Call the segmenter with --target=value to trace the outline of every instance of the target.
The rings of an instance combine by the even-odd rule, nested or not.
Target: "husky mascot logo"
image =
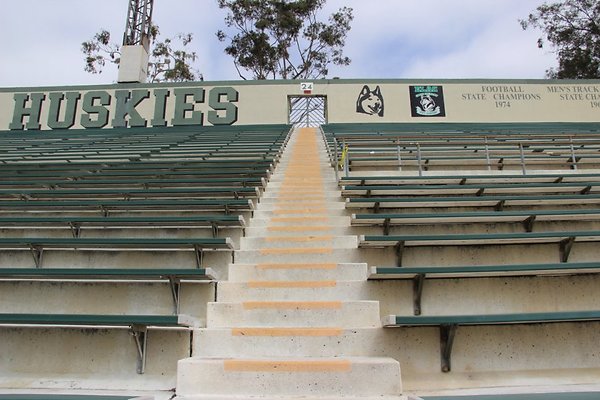
[[[410,93],[411,113],[413,117],[445,117],[445,111],[442,87],[440,86],[410,86],[409,89]]]
[[[377,115],[382,118],[384,114],[384,103],[380,88],[378,85],[372,92],[369,87],[370,86],[365,85],[359,95],[357,100],[356,107],[356,112],[371,115]]]

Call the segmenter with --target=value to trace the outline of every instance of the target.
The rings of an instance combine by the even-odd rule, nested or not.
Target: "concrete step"
[[[254,227],[246,228],[246,237],[256,237],[279,236],[299,236],[303,235],[307,236],[322,235],[351,235],[358,231],[354,228],[345,225],[341,226],[336,226],[316,225],[312,226],[308,225],[302,226],[272,226]]]
[[[249,222],[249,227],[289,226],[325,226],[329,225],[338,226],[350,226],[351,218],[350,216],[332,216],[314,215],[304,216],[292,215],[290,216],[287,215],[283,216],[273,216],[269,218],[252,218]]]
[[[398,395],[402,392],[399,362],[390,358],[352,357],[346,358],[322,358],[285,358],[227,359],[189,358],[178,361],[177,388],[177,396],[204,395],[214,395],[265,396],[320,396],[365,396]]]
[[[236,282],[245,282],[255,280],[287,281],[290,280],[307,281],[324,280],[343,280],[347,281],[362,280],[366,280],[368,275],[368,268],[366,263],[298,263],[297,259],[295,263],[277,263],[247,264],[237,263],[229,265],[229,281]]]
[[[269,190],[278,190],[282,188],[338,188],[338,183],[333,175],[333,177],[327,177],[322,175],[313,177],[299,178],[295,178],[284,175],[283,176],[275,175],[269,181],[268,186]]]
[[[174,400],[424,400],[413,395],[402,395],[380,396],[323,396],[319,395],[311,396],[302,395],[298,396],[263,396],[245,395],[241,396],[235,395],[200,395],[188,396],[178,395],[171,399]],[[170,400],[168,396],[163,400]],[[161,400],[163,399],[156,398],[156,400]],[[146,400],[145,398],[140,400]]]
[[[258,250],[239,250],[235,252],[235,261],[241,263],[296,263],[300,261],[307,263],[329,263],[341,260],[352,263],[360,262],[364,261],[361,249],[338,249],[323,246],[325,247],[304,248],[300,247],[281,249],[283,248],[265,248]]]
[[[329,194],[309,196],[270,196],[264,195],[257,204],[258,209],[263,206],[280,207],[288,207],[292,206],[305,207],[313,207],[322,206],[323,204],[327,205],[337,203],[343,203],[346,209],[346,205],[345,200],[341,198],[339,193],[335,193],[330,195]]]
[[[308,301],[317,299],[321,301],[348,300],[369,300],[370,292],[365,281],[345,281],[327,280],[305,281],[292,280],[286,281],[256,281],[245,282],[219,282],[218,291],[218,301],[227,302],[254,301]]]
[[[296,200],[297,201],[261,203],[256,207],[255,213],[258,211],[262,212],[269,211],[276,214],[292,212],[296,213],[300,212],[303,213],[320,212],[332,210],[346,210],[346,203],[342,201],[321,201],[303,202]]]
[[[244,237],[240,238],[240,249],[245,250],[301,248],[329,247],[339,249],[345,248],[350,249],[355,249],[359,246],[357,236],[337,236],[330,234],[320,234],[317,235],[283,236],[275,235],[264,237]]]
[[[344,200],[341,196],[339,191],[333,191],[320,195],[285,197],[281,197],[274,193],[267,193],[266,191],[260,199],[259,206],[271,204],[281,206],[293,204],[304,206],[310,206],[315,204],[324,203],[328,204],[340,202],[345,204]]]
[[[207,328],[257,327],[270,327],[274,326],[287,327],[306,327],[339,326],[350,328],[366,328],[381,327],[379,308],[379,302],[375,301],[247,301],[240,303],[211,302],[207,304]]]
[[[298,217],[311,216],[351,216],[352,211],[348,211],[342,207],[332,208],[334,207],[294,207],[287,206],[284,208],[277,207],[277,210],[265,210],[260,208],[254,212],[254,218],[265,218],[294,216]]]
[[[271,198],[275,198],[279,201],[289,200],[300,201],[307,199],[314,200],[312,199],[333,198],[337,201],[343,201],[340,191],[333,188],[326,190],[320,188],[316,189],[312,188],[292,188],[294,189],[279,190],[275,189],[267,190],[263,193],[262,199]]]
[[[194,356],[198,357],[221,358],[228,358],[241,357],[245,358],[262,357],[343,357],[366,356],[385,356],[385,350],[396,337],[391,331],[377,328],[346,329],[338,327],[296,328],[269,327],[265,328],[242,328],[212,329],[200,329],[194,330],[193,341]]]

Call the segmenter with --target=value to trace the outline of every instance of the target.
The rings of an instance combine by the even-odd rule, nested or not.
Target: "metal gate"
[[[288,96],[289,123],[295,126],[308,127],[316,127],[327,123],[326,112],[326,96]]]

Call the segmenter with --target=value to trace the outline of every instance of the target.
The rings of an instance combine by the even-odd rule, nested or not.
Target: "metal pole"
[[[345,176],[345,177],[349,177],[349,150],[348,148],[347,150],[345,138],[343,141],[343,150],[345,150],[344,164]]]
[[[339,166],[338,147],[338,143],[336,138],[334,136],[334,158],[335,158],[334,162],[335,162],[334,166],[335,172],[336,182],[339,182]]]
[[[575,170],[577,170],[577,160],[576,160],[574,148],[573,143],[573,138],[571,135],[570,140],[570,146],[572,162],[572,168]]]
[[[490,155],[489,151],[488,140],[487,136],[485,136],[485,150],[487,167],[488,171],[491,170],[491,164]]]
[[[524,150],[523,147],[522,142],[519,143],[520,155],[521,165],[522,169],[522,173],[523,175],[527,175],[526,167],[525,162]]]
[[[422,172],[421,157],[421,153],[420,144],[418,143],[416,143],[417,150],[417,154],[418,170],[419,176],[422,176]]]
[[[397,138],[397,153],[398,167],[398,171],[402,171],[402,164],[401,151],[399,138]]]

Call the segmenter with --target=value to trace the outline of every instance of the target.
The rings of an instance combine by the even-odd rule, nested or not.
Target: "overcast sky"
[[[555,64],[555,56],[547,51],[538,49],[536,43],[539,32],[523,31],[517,20],[525,17],[544,1],[542,0],[328,0],[327,13],[343,6],[353,7],[355,16],[345,49],[352,62],[349,67],[331,68],[329,77],[354,78],[543,78],[545,70]],[[109,30],[118,42],[123,36],[128,0],[21,0],[17,1],[1,1],[0,24],[0,48],[3,59],[0,63],[0,87],[96,84],[110,84],[117,80],[116,68],[106,68],[102,74],[92,75],[83,71],[83,56],[80,50],[81,42],[89,39],[102,28]],[[191,32],[195,36],[192,45],[199,58],[196,66],[207,80],[239,80],[230,58],[223,53],[223,44],[216,39],[215,32],[224,26],[225,13],[216,6],[216,0],[155,0],[153,21],[160,26],[163,36],[172,36],[181,32]]]

